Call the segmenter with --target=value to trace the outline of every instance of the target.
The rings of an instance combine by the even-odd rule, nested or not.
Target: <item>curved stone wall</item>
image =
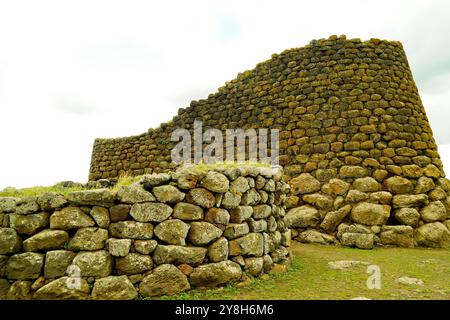
[[[202,120],[205,126],[221,129],[232,128],[280,128],[280,164],[285,167],[285,180],[291,184],[293,190],[286,204],[296,216],[309,214],[315,210],[313,222],[294,224],[301,241],[327,243],[337,241],[351,246],[370,247],[375,243],[387,245],[444,247],[450,245],[449,221],[450,217],[450,182],[446,179],[429,123],[403,49],[399,42],[374,39],[367,41],[333,36],[328,39],[315,40],[305,47],[287,50],[243,73],[206,99],[192,102],[190,107],[180,110],[171,122],[140,136],[118,139],[97,139],[94,144],[90,174],[90,180],[115,177],[124,172],[135,174],[168,170],[170,166],[171,132],[178,127],[191,129],[195,119]]]
[[[275,265],[289,262],[290,231],[283,222],[284,206],[288,185],[282,181],[282,170],[250,167],[208,170],[204,171],[186,167],[170,174],[144,175],[139,183],[121,187],[116,191],[102,189],[72,192],[66,197],[51,192],[35,198],[0,198],[0,299],[132,299],[176,294],[194,287],[211,287],[244,280],[250,276],[256,277],[269,272]]]

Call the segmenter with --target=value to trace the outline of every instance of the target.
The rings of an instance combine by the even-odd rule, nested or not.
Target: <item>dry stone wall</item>
[[[161,172],[170,169],[171,132],[177,127],[191,129],[195,120],[201,120],[205,126],[223,130],[227,128],[280,128],[280,163],[285,169],[285,179],[293,189],[286,205],[291,208],[292,224],[300,241],[327,243],[337,242],[366,249],[378,243],[384,245],[450,247],[449,221],[450,217],[450,184],[445,175],[430,126],[401,43],[376,39],[365,41],[334,36],[327,39],[315,40],[305,47],[287,50],[243,73],[206,99],[191,102],[189,108],[181,109],[172,121],[139,136],[117,139],[97,139],[94,144],[89,180],[116,177],[125,171],[136,175],[148,172]]]
[[[38,197],[18,199],[14,198],[0,198],[0,299],[132,299],[176,294],[194,287],[212,287],[240,281],[270,272],[273,267],[286,267],[289,261],[290,230],[286,228],[283,219],[285,214],[284,203],[289,186],[282,179],[282,170],[251,167],[208,170],[202,172],[192,168],[185,167],[174,172],[142,176],[140,182],[116,190],[102,189],[72,192],[67,197],[54,193],[48,193]]]

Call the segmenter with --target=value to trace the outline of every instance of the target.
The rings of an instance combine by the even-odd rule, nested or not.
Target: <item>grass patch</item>
[[[125,174],[120,175],[117,182],[112,189],[115,192],[117,192],[120,188],[124,186],[128,186],[134,183],[139,181],[139,179],[143,176],[133,176],[128,173],[123,173]]]
[[[12,188],[7,188],[0,192],[0,197],[14,197],[18,198],[31,197],[38,196],[48,192],[55,192],[61,194],[65,196],[72,192],[86,190],[86,188],[79,186],[72,187],[52,186],[35,186],[37,187],[22,188],[18,189]]]

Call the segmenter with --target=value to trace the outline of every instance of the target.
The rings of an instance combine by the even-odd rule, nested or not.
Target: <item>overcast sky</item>
[[[119,137],[139,134],[172,118],[180,107],[187,107],[190,101],[204,98],[242,71],[253,68],[257,63],[269,59],[272,53],[278,53],[288,48],[304,46],[313,39],[326,38],[331,35],[346,34],[348,38],[399,40],[403,43],[447,171],[450,165],[450,1],[279,1],[93,1],[7,1],[0,0],[0,189],[7,186],[23,187],[37,185],[49,185],[62,180],[87,181],[92,146],[95,137]]]

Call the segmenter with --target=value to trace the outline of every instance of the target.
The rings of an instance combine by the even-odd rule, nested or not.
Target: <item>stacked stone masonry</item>
[[[286,193],[289,187],[282,179],[282,170],[254,167],[234,168],[199,171],[192,167],[184,167],[178,171],[143,176],[138,183],[114,189],[100,189],[72,192],[65,197],[54,192],[31,198],[0,198],[0,299],[133,299],[177,294],[195,287],[212,287],[240,281],[270,272],[274,268],[285,268],[290,261],[289,244],[291,235],[284,222]]]
[[[90,172],[90,180],[116,177],[125,172],[136,175],[169,170],[171,165],[170,152],[174,145],[170,140],[171,132],[177,128],[192,129],[195,120],[201,120],[206,127],[224,130],[228,128],[275,128],[280,130],[280,164],[284,166],[285,179],[292,187],[287,202],[296,239],[306,242],[336,243],[370,249],[375,243],[384,245],[446,247],[450,246],[450,182],[446,178],[429,123],[401,43],[395,41],[347,39],[343,36],[332,36],[327,39],[314,40],[306,47],[287,50],[243,73],[206,99],[191,102],[189,108],[181,109],[172,121],[139,136],[117,139],[97,139],[94,144]]]

